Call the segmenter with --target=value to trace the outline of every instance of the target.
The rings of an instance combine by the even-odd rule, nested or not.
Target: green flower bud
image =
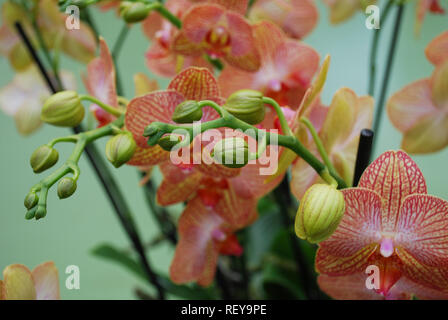
[[[263,97],[262,93],[254,90],[245,89],[234,92],[227,100],[223,108],[231,114],[241,120],[249,124],[255,125],[260,123],[264,120],[265,114],[265,105],[262,99]]]
[[[58,161],[59,155],[57,150],[47,145],[42,145],[33,152],[30,159],[30,163],[34,173],[40,173],[52,167]]]
[[[36,220],[38,220],[46,216],[47,212],[46,208],[43,206],[38,206],[36,211],[35,212],[35,216]]]
[[[192,100],[188,100],[183,102],[176,107],[174,112],[172,116],[172,120],[177,123],[182,123],[180,124],[188,123],[192,123],[195,121],[200,121],[203,115],[202,109],[199,105],[197,101]]]
[[[33,219],[35,216],[37,209],[37,207],[35,207],[27,211],[26,216],[25,214],[25,219],[28,220]]]
[[[167,151],[171,151],[180,141],[181,143],[181,138],[179,137],[174,137],[174,140],[172,136],[163,136],[158,142],[159,146],[164,150]]]
[[[24,201],[24,206],[29,210],[36,206],[36,203],[37,205],[39,199],[36,193],[37,192],[31,191],[26,197]]]
[[[345,211],[345,202],[343,194],[334,187],[326,184],[315,184],[308,189],[300,202],[299,208],[297,212],[295,223],[295,231],[298,237],[313,243],[317,243],[325,240],[331,236],[338,226],[342,218]]]
[[[150,9],[147,5],[141,2],[122,1],[120,5],[120,14],[123,19],[128,23],[134,23],[139,22],[143,20],[148,16]]]
[[[58,196],[60,199],[64,199],[70,197],[76,191],[77,187],[77,185],[76,181],[72,178],[65,177],[65,178],[60,179],[58,184],[57,191]]]
[[[66,91],[62,91],[54,94],[46,100],[42,109],[41,116],[42,121],[56,126],[69,127],[74,127],[80,124],[84,117],[85,112],[77,92],[68,90]]]
[[[145,128],[143,135],[144,137],[148,137],[149,138],[147,142],[147,143],[149,146],[153,146],[157,144],[160,138],[162,138],[163,134],[164,134],[156,124],[152,123]]]
[[[212,153],[212,156],[218,163],[230,168],[239,168],[243,167],[248,163],[249,159],[249,151],[247,142],[243,138],[234,137],[230,138],[223,139],[217,142]]]
[[[115,136],[108,141],[106,145],[106,155],[109,161],[117,168],[118,168],[130,160],[134,154],[137,146],[135,141],[130,133],[122,133]]]

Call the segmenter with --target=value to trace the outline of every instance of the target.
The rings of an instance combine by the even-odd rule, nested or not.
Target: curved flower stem
[[[223,110],[218,104],[213,101],[209,100],[204,100],[202,101],[201,101],[197,104],[202,108],[208,106],[212,107],[213,109],[217,111],[221,118],[222,116],[223,118]]]
[[[262,132],[266,134],[266,143],[270,144],[270,140],[275,141],[280,145],[293,151],[310,165],[324,180],[330,184],[334,183],[333,179],[337,181],[339,188],[346,188],[347,184],[337,173],[334,169],[328,168],[319,160],[293,136],[287,136],[263,131],[238,119],[222,109],[224,117],[200,124],[199,130],[193,130],[195,125],[187,126],[180,126],[173,124],[158,122],[153,122],[150,126],[155,126],[160,131],[154,136],[149,138],[148,143],[156,145],[159,138],[168,133],[171,133],[176,130],[186,130],[189,136],[176,146],[176,149],[181,148],[191,143],[197,134],[202,133],[208,130],[224,127],[235,129],[240,129],[247,132],[252,138],[257,139]]]
[[[268,97],[263,97],[262,100],[267,104],[271,105],[274,109],[279,119],[282,130],[285,134],[289,136],[293,136],[293,134],[290,128],[282,110],[278,103],[273,99]]]
[[[92,102],[102,108],[102,109],[110,114],[111,114],[118,117],[124,114],[124,112],[119,109],[116,108],[107,104],[106,104],[94,97],[89,95],[81,95],[78,97],[82,100],[86,100]]]
[[[85,150],[90,162],[106,193],[121,223],[139,256],[140,262],[149,282],[153,284],[157,291],[159,299],[165,299],[165,292],[158,279],[156,274],[152,269],[148,260],[141,240],[130,211],[125,199],[118,186],[114,178],[108,169],[102,157],[93,144],[85,145]],[[17,30],[38,67],[52,94],[57,92],[30,41],[28,37],[20,23],[16,23]],[[48,192],[48,188],[41,189],[41,197],[45,198],[45,202],[40,204],[46,206],[46,200]],[[82,127],[78,127],[73,128],[74,134],[79,134],[83,132]],[[69,168],[63,169],[68,170]]]
[[[330,160],[321,140],[315,128],[309,119],[305,117],[301,117],[300,121],[306,126],[312,136],[314,142],[322,159],[324,163],[330,171],[336,172],[336,170]]]
[[[382,86],[378,103],[376,107],[373,128],[374,133],[377,133],[381,122],[382,116],[384,109],[384,104],[386,97],[388,88],[395,55],[395,53],[398,41],[401,25],[404,8],[404,4],[400,2],[397,6],[398,6],[396,14],[395,19],[394,29],[389,48],[388,57],[383,79]],[[374,139],[373,144],[373,151],[375,148],[375,143],[377,139]],[[378,137],[378,135],[375,136]]]
[[[374,33],[372,41],[370,56],[370,63],[369,78],[368,93],[370,96],[374,96],[376,80],[376,65],[378,49],[378,44],[381,32],[381,28],[373,31]],[[394,0],[389,0],[385,7],[382,11],[382,16],[381,23],[384,24],[389,14],[391,9],[395,2]]]

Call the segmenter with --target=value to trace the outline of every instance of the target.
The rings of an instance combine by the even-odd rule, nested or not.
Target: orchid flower
[[[28,135],[36,131],[42,125],[41,116],[41,110],[45,100],[51,95],[39,72],[35,67],[31,66],[24,71],[16,73],[11,83],[0,89],[0,108],[8,115],[14,117],[17,130],[21,135]],[[69,89],[75,89],[76,83],[73,74],[63,71],[61,74],[61,79],[65,87]]]
[[[35,9],[37,27],[42,30],[42,35],[46,45],[50,48],[54,46],[57,38],[59,41],[58,47],[68,55],[77,60],[86,63],[94,57],[96,43],[94,35],[90,28],[81,21],[79,29],[67,31],[65,23],[67,16],[63,13],[59,11],[57,0],[41,0],[36,2],[36,11]],[[2,12],[3,24],[0,28],[0,53],[9,57],[12,66],[19,70],[26,68],[31,62],[19,37],[13,25],[16,21],[21,22],[30,35],[34,35],[32,18],[26,10],[19,5],[10,1],[6,1],[2,7]],[[33,37],[33,41],[38,42]]]
[[[417,154],[435,152],[445,148],[448,144],[448,49],[448,32],[444,32],[433,40],[428,46],[426,50],[426,54],[428,58],[436,67],[431,77],[417,81],[405,87],[393,95],[388,102],[387,107],[388,114],[392,123],[399,131],[403,133],[402,148],[407,152]]]
[[[365,9],[369,5],[375,4],[377,0],[324,0],[324,2],[330,9],[330,22],[334,24],[340,23],[350,18],[357,12]]]
[[[331,103],[330,107],[324,107],[319,101],[311,106],[310,119],[316,129],[330,161],[334,166],[339,175],[345,180],[348,185],[352,184],[360,133],[363,128],[370,128],[373,116],[373,98],[366,96],[358,97],[350,88],[342,88],[336,92]],[[300,200],[307,189],[312,185],[322,180],[319,176],[303,159],[298,159],[292,168],[291,191]],[[301,134],[301,141],[319,158],[319,154],[311,137]]]
[[[258,22],[265,20],[270,21],[281,27],[283,30],[289,37],[297,39],[302,39],[312,31],[316,27],[319,14],[316,6],[312,0],[259,0],[254,3],[249,12],[249,18],[251,21]]]
[[[261,68],[256,72],[248,72],[229,66],[224,69],[219,78],[219,83],[223,91],[224,97],[240,89],[254,89],[260,91],[266,96],[273,98],[282,106],[288,106],[293,109],[297,109],[317,70],[319,65],[319,56],[317,52],[306,44],[288,38],[280,28],[271,22],[264,21],[253,26],[255,38],[255,43],[258,48],[261,55]]]
[[[220,215],[216,214],[212,208],[206,206],[198,196],[189,202],[179,221],[178,228],[179,236],[179,240],[170,269],[170,277],[173,282],[180,284],[196,281],[200,286],[209,286],[212,282],[214,278],[219,255],[221,254],[239,256],[242,254],[243,250],[234,234],[236,230],[222,219]]]
[[[209,3],[199,3],[190,8],[182,17],[182,29],[175,38],[173,45],[173,49],[179,53],[188,56],[200,56],[207,53],[212,59],[221,58],[234,67],[251,72],[257,71],[260,66],[260,57],[254,41],[253,32],[252,28],[248,21],[241,14],[233,10],[233,4],[239,9],[238,1],[218,1],[224,5]]]
[[[434,14],[444,14],[445,10],[441,6],[439,2],[439,0],[418,0],[416,10],[416,15],[415,34],[419,34],[426,14],[428,11]]]
[[[53,262],[46,262],[36,266],[31,272],[26,266],[19,264],[8,265],[3,271],[3,281],[0,280],[0,300],[60,300],[59,289],[58,271]]]
[[[448,280],[446,268],[448,261],[448,202],[434,196],[428,195],[424,177],[414,161],[404,151],[389,151],[384,153],[369,166],[362,176],[358,187],[342,190],[346,203],[346,211],[338,228],[329,239],[321,243],[316,256],[316,269],[320,273],[319,284],[322,290],[334,298],[341,299],[408,299],[415,295],[421,299],[448,299]],[[375,289],[366,289],[367,266],[376,266],[379,271]]]
[[[179,72],[191,66],[206,67],[212,70],[212,66],[201,56],[186,56],[178,53],[173,50],[173,43],[176,36],[180,31],[170,22],[163,18],[157,11],[152,11],[142,24],[143,32],[151,41],[151,45],[146,54],[146,63],[151,72],[162,77],[173,77]],[[166,2],[165,6],[169,11],[180,19],[193,4],[190,0],[170,0]]]

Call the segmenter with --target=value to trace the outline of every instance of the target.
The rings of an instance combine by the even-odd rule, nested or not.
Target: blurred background
[[[55,137],[69,134],[68,130],[45,126],[31,137],[21,137],[16,131],[13,119],[1,113],[0,123],[0,271],[9,264],[22,263],[31,268],[44,261],[53,260],[59,269],[61,299],[135,299],[134,288],[139,287],[152,292],[143,282],[119,266],[97,258],[91,254],[91,249],[102,243],[109,243],[124,249],[129,248],[129,243],[97,179],[85,157],[80,163],[82,173],[76,194],[67,200],[59,201],[53,188],[49,198],[48,214],[45,219],[28,221],[24,219],[25,211],[23,200],[30,187],[40,179],[29,166],[29,157],[34,149]],[[373,32],[365,27],[365,16],[360,13],[348,21],[337,26],[329,25],[328,10],[320,1],[316,1],[320,14],[318,26],[304,41],[315,48],[323,57],[329,53],[332,58],[329,74],[322,96],[324,104],[329,104],[336,90],[344,86],[352,88],[359,96],[367,93],[369,51]],[[413,2],[406,8],[389,89],[389,95],[413,81],[430,76],[434,69],[425,58],[424,50],[430,40],[448,28],[448,15],[427,15],[419,38],[414,35],[415,7]],[[144,240],[149,241],[157,236],[157,229],[145,202],[142,189],[138,186],[139,176],[134,168],[125,166],[117,170],[110,166],[130,206]],[[118,68],[123,82],[126,98],[132,98],[134,90],[132,76],[138,72],[143,72],[154,78],[144,64],[144,55],[149,45],[138,24],[131,29],[120,56]],[[441,152],[424,156],[413,157],[424,173],[430,193],[448,199],[447,178],[448,148]],[[105,13],[92,7],[91,13],[102,35],[111,47],[115,42],[123,23],[112,11]],[[392,127],[385,112],[374,153],[378,155],[386,150],[400,148],[401,135]],[[156,270],[162,274],[167,274],[174,250],[167,244],[163,244],[149,251],[149,257]],[[381,80],[394,18],[392,14],[386,25],[381,23],[382,33],[380,42],[379,67],[377,90]],[[80,290],[68,290],[65,286],[65,268],[70,265],[77,265],[80,269]],[[66,58],[61,61],[61,69],[72,70],[78,77],[78,88],[80,92],[85,92],[79,76],[86,67]],[[13,73],[6,59],[0,58],[0,88],[12,81]],[[67,157],[69,150],[63,143],[59,149],[61,160]],[[101,140],[96,146],[103,150],[106,142]],[[165,87],[168,81],[160,78],[160,88]],[[171,211],[175,212],[180,210],[175,207]]]

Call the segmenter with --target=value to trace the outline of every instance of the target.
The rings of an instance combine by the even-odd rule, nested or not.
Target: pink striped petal
[[[396,229],[397,234],[395,238],[396,245],[401,247],[422,263],[431,266],[441,266],[448,267],[448,202],[442,199],[428,195],[411,195],[406,197],[401,207]]]
[[[320,244],[320,247],[335,256],[344,257],[350,257],[363,248],[373,243],[377,243],[381,238],[381,199],[378,194],[367,189],[359,188],[350,188],[342,190],[346,204],[346,209],[343,217],[338,227],[331,237]]]
[[[218,244],[213,241],[213,232],[223,224],[223,220],[210,209],[206,208],[199,197],[189,201],[189,202],[183,213],[179,220],[178,229],[179,237],[179,241],[175,251],[174,257],[170,267],[170,276],[172,281],[178,284],[199,281],[201,285],[206,286],[212,283],[218,256]]]
[[[216,80],[211,72],[207,69],[203,68],[192,67],[183,71],[176,76],[169,84],[168,88],[176,91],[180,93],[184,96],[186,100],[194,100],[198,101],[211,99],[220,96],[220,91]]]
[[[137,145],[143,148],[147,148],[147,138],[143,137],[144,128],[153,122],[157,122],[173,123],[172,119],[172,115],[176,106],[185,100],[181,94],[173,90],[167,90],[165,91],[157,91],[131,100],[127,107],[125,121],[126,128],[132,133]]]
[[[379,194],[383,201],[382,212],[382,223],[383,231],[394,231],[398,216],[400,207],[406,196],[413,194],[426,194],[427,190],[425,180],[422,173],[414,161],[403,151],[387,151],[379,157],[366,169],[359,182],[359,187],[365,188],[374,191]]]

